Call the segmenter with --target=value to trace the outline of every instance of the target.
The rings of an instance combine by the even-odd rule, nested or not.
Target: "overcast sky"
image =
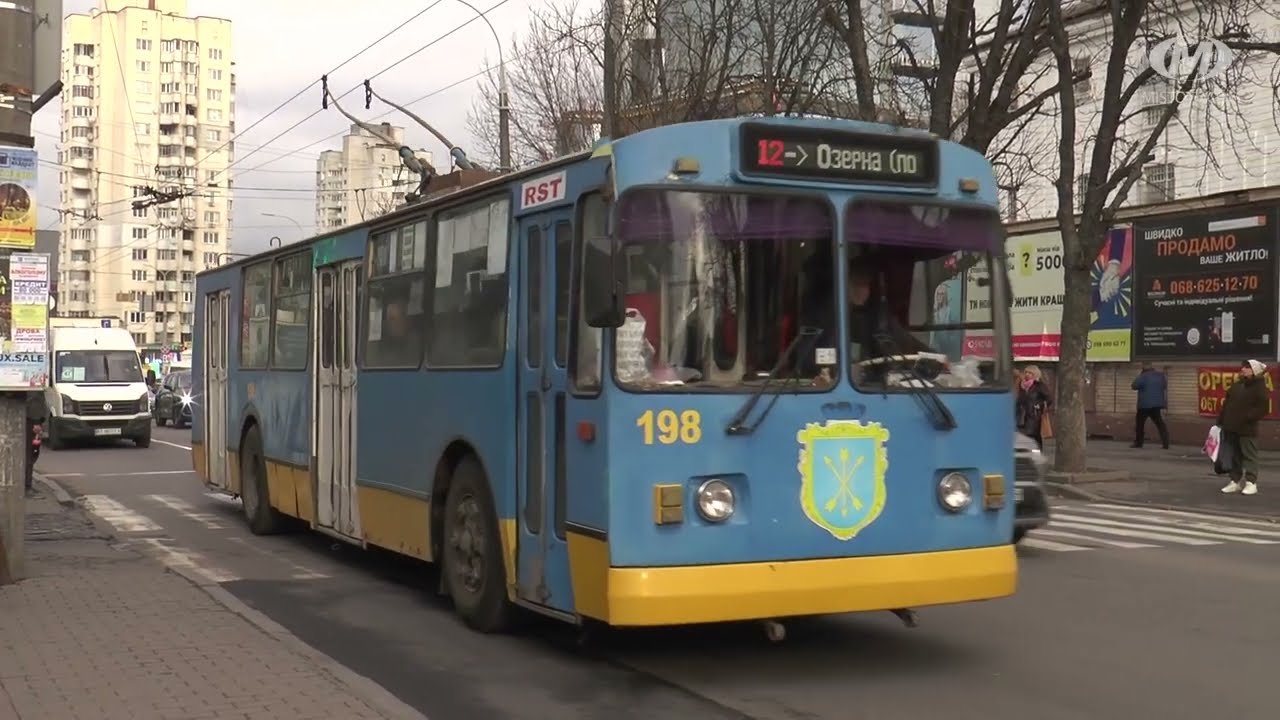
[[[331,106],[276,140],[272,138],[320,108],[321,93],[318,85],[276,112],[274,108],[343,61],[436,0],[189,0],[190,14],[225,17],[232,21],[237,81],[237,145],[233,179],[235,186],[234,251],[252,252],[265,248],[270,237],[277,234],[288,243],[298,238],[298,228],[290,221],[261,215],[267,211],[295,219],[305,235],[314,229],[314,166],[320,150],[340,148],[339,137],[350,123]],[[496,42],[482,20],[476,20],[373,80],[376,91],[402,105],[469,77],[497,58]],[[474,17],[475,13],[457,0],[441,0],[436,6],[328,78],[337,95],[361,84],[365,79]],[[464,120],[477,90],[478,77],[449,88],[409,107],[465,149],[473,145]],[[541,0],[468,0],[482,11],[499,5],[487,15],[505,44],[525,27],[528,9]],[[60,109],[56,99],[35,116],[34,129],[41,158],[56,162]],[[407,129],[407,145],[432,151],[441,167],[448,150],[410,120],[395,113],[386,119]],[[41,205],[58,206],[57,177],[53,168],[43,166],[39,194]],[[371,113],[363,110],[363,93],[361,89],[344,99],[343,107],[366,119],[389,109],[374,99]],[[97,4],[95,0],[65,0],[65,12],[87,12]],[[39,225],[44,228],[57,228],[55,213],[43,210]],[[244,132],[267,113],[272,113],[264,122]],[[304,150],[288,154],[320,140],[325,140]]]

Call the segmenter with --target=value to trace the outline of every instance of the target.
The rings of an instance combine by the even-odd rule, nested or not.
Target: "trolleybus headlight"
[[[705,519],[712,522],[723,522],[733,515],[735,508],[735,499],[732,490],[728,484],[718,479],[712,479],[704,482],[699,486],[696,495],[697,508],[700,515]]]
[[[954,512],[958,512],[969,506],[972,501],[972,487],[967,478],[962,473],[952,472],[944,476],[939,483],[938,490],[939,501],[945,509]]]

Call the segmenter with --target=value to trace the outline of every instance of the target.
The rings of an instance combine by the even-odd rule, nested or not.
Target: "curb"
[[[171,565],[144,551],[139,551],[140,556],[161,565],[165,571],[173,573],[190,583],[224,608],[247,622],[268,636],[319,666],[352,693],[391,720],[429,720],[426,716],[402,701],[373,680],[357,673],[326,654],[307,644],[286,628],[237,598],[199,570]],[[46,486],[63,506],[76,507],[75,499],[55,481],[41,475],[35,475],[34,479]],[[95,525],[105,525],[98,517],[86,511],[95,521]],[[116,541],[121,540],[112,527],[107,530]]]
[[[286,628],[245,603],[198,570],[175,566],[165,565],[166,569],[191,583],[229,611],[240,617],[264,633],[320,666],[353,692],[387,717],[397,720],[429,720],[426,716],[400,700],[376,682],[355,672],[326,654],[305,643]]]
[[[68,507],[74,507],[76,504],[74,499],[66,489],[56,482],[37,472],[33,472],[33,480],[42,485],[53,495],[59,504]]]
[[[1059,493],[1069,499],[1093,502],[1102,502],[1124,506],[1192,513],[1247,520],[1255,520],[1280,525],[1280,516],[1265,514],[1203,508],[1194,506],[1147,502],[1116,498],[1103,494],[1085,490],[1077,486],[1046,481],[1046,486],[1052,491]]]

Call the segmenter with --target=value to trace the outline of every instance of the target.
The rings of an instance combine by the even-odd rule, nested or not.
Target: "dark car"
[[[157,390],[154,402],[153,414],[157,427],[171,423],[176,427],[187,427],[191,424],[193,399],[191,391],[191,371],[177,371],[166,376]]]
[[[1016,511],[1015,528],[1013,538],[1014,543],[1020,542],[1029,530],[1045,526],[1050,522],[1050,510],[1044,477],[1047,461],[1034,440],[1020,433],[1015,432],[1015,495]]]

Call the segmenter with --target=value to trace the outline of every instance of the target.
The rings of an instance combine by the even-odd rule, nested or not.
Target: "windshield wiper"
[[[938,393],[933,384],[925,379],[917,372],[914,362],[910,361],[902,354],[896,352],[896,343],[888,333],[878,332],[872,337],[887,351],[886,360],[899,360],[902,374],[906,376],[905,386],[912,389],[911,395],[921,406],[934,429],[948,431],[958,428],[958,422]],[[883,383],[886,389],[888,386],[888,367],[886,367]]]
[[[802,355],[823,332],[820,328],[801,326],[796,336],[784,351],[759,388],[743,405],[726,426],[726,433],[732,435],[744,435],[753,433],[765,419],[777,401],[783,389],[799,381],[798,370],[779,387],[777,392],[756,421],[750,425],[745,424],[748,417],[762,396],[772,385],[781,369],[794,354]],[[803,342],[804,350],[797,352]]]

